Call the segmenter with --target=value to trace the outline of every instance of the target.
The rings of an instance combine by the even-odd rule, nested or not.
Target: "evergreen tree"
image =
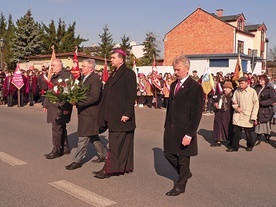
[[[105,27],[103,29],[103,33],[101,35],[99,34],[101,41],[99,44],[99,49],[97,53],[97,55],[101,57],[105,57],[109,59],[111,55],[111,51],[113,50],[114,44],[113,40],[112,35],[109,31],[109,29],[107,25],[105,25]]]
[[[43,52],[43,48],[42,35],[40,25],[36,22],[34,20],[31,13],[31,10],[28,10],[26,14],[16,22],[17,26],[16,30],[15,31],[15,35],[13,41],[14,58],[12,59],[15,61],[20,60],[24,60],[25,56],[40,54]]]
[[[3,14],[3,12],[1,12],[0,15],[0,38],[4,38],[6,31],[7,23],[6,25],[6,20]]]
[[[126,64],[129,68],[132,64],[132,62],[130,60],[130,53],[131,49],[130,42],[130,38],[125,36],[124,34],[123,37],[122,36],[121,41],[120,48],[125,51],[126,55]]]
[[[42,22],[43,38],[43,47],[45,51],[46,54],[51,54],[52,52],[51,46],[52,48],[53,44],[56,51],[57,51],[58,46],[57,37],[57,32],[56,30],[54,21],[52,20],[48,27],[43,23]]]
[[[5,54],[4,52],[5,57],[5,61],[7,65],[8,69],[14,69],[16,65],[12,60],[14,56],[12,41],[13,40],[16,28],[12,20],[12,15],[9,15],[7,26],[7,29],[5,37],[6,42],[5,45]]]
[[[65,22],[60,19],[59,18],[58,27],[57,29],[56,29],[54,21],[52,20],[48,27],[44,24],[43,23],[44,36],[43,40],[44,42],[44,46],[47,54],[51,53],[52,52],[51,47],[53,44],[55,47],[55,51],[60,53],[71,52],[75,50],[74,48],[82,43],[82,42],[87,41],[79,36],[75,37],[75,27],[76,23],[75,22],[71,25],[69,25],[67,31]]]
[[[144,42],[143,43],[144,47],[143,50],[144,54],[142,58],[141,59],[142,64],[145,66],[151,65],[153,61],[154,58],[158,58],[159,56],[160,50],[158,49],[157,42],[155,35],[151,32],[147,33],[146,32],[146,37]]]

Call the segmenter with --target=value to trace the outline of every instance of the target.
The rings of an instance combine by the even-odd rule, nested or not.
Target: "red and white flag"
[[[71,71],[71,72],[73,75],[75,80],[77,80],[80,76],[80,72],[78,60],[78,54],[77,49],[78,51],[78,46],[76,46],[75,49],[74,57],[73,61],[73,65]]]
[[[104,68],[102,76],[102,82],[105,84],[107,81],[109,77],[108,73],[107,64],[106,57],[105,59]]]
[[[155,58],[154,58],[152,66],[152,83],[154,86],[160,90],[162,90],[161,83],[159,79],[159,76],[156,65]]]

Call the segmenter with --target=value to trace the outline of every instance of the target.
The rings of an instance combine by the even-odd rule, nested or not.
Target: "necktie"
[[[173,94],[176,94],[180,88],[181,86],[181,81],[178,81],[178,82],[175,89],[175,93]]]

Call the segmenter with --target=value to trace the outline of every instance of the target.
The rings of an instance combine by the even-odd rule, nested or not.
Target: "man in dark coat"
[[[99,127],[97,122],[98,116],[99,106],[102,96],[102,83],[98,76],[94,71],[95,65],[95,61],[92,59],[84,59],[81,66],[82,82],[84,86],[88,87],[86,95],[86,99],[72,104],[77,106],[78,114],[78,126],[77,130],[78,140],[78,148],[72,163],[65,168],[68,170],[73,170],[81,167],[82,165],[81,160],[84,158],[87,151],[87,148],[89,141],[93,144],[96,150],[99,155],[98,159],[92,161],[97,163],[104,162],[107,155],[107,151],[100,139],[98,135],[99,131]]]
[[[44,155],[48,159],[52,159],[57,158],[64,154],[68,154],[70,153],[68,144],[68,140],[66,127],[66,123],[69,123],[71,119],[72,108],[71,104],[67,102],[63,103],[51,103],[48,98],[46,98],[43,107],[46,112],[47,110],[47,123],[52,123],[52,138],[53,148],[51,152]],[[63,80],[68,79],[74,79],[73,75],[63,67],[60,59],[53,59],[51,66],[53,74],[50,81],[53,85],[53,86],[57,85],[59,79]]]
[[[109,150],[106,162],[102,170],[93,173],[95,177],[103,179],[114,173],[118,173],[122,174],[133,171],[133,165],[134,131],[136,126],[135,121],[135,116],[134,107],[136,96],[136,75],[131,69],[127,68],[124,62],[126,54],[121,50],[115,50],[111,56],[111,63],[115,68],[105,85],[104,89],[103,98],[99,113],[99,125],[103,127],[108,124],[109,134]]]
[[[195,156],[198,154],[197,141],[197,131],[201,118],[204,104],[203,99],[203,93],[202,86],[199,84],[189,76],[190,61],[184,56],[182,55],[175,58],[173,62],[174,71],[178,81],[173,82],[171,88],[165,122],[164,141],[164,155],[179,175],[178,179],[171,191],[166,193],[167,196],[176,196],[185,192],[185,189],[187,181],[192,175],[190,171],[190,156]]]

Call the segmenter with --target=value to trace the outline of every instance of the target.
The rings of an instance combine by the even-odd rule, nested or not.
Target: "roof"
[[[85,58],[92,58],[96,60],[100,60],[104,61],[105,59],[105,58],[97,56],[93,56],[85,54],[86,53],[79,52],[78,55],[78,57]],[[26,56],[25,59],[38,59],[47,58],[51,58],[51,55],[53,54],[39,54],[41,55],[30,56]],[[73,57],[74,56],[74,52],[70,52],[68,53],[56,53],[56,57],[59,58],[57,57],[71,56]]]
[[[246,30],[245,31],[239,30],[234,26],[228,23],[229,22],[234,21],[242,15],[244,18],[245,19],[244,15],[242,14],[232,15],[219,17],[215,14],[214,13],[210,13],[200,8],[198,8],[188,16],[178,24],[174,27],[168,32],[165,34],[165,38],[167,34],[168,34],[177,27],[183,22],[187,19],[194,13],[199,10],[200,10],[223,22],[229,26],[233,27],[233,28],[237,29],[237,31],[244,33],[251,36],[254,36],[254,34],[252,34]]]
[[[238,14],[234,15],[231,15],[219,17],[215,16],[218,18],[226,22],[236,21],[241,15],[244,15],[242,14]]]
[[[264,24],[256,24],[254,25],[248,25],[244,27],[246,31],[255,31],[259,29],[257,28],[259,28]]]

